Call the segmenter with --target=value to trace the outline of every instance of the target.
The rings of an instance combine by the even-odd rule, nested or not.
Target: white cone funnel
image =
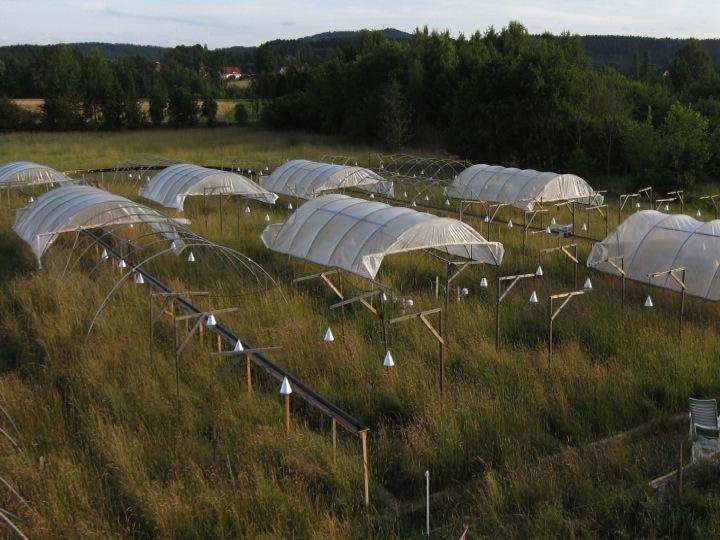
[[[120,259],[120,261],[118,263],[118,268],[125,268],[127,267],[127,263],[123,260],[125,259]]]
[[[487,223],[491,222],[490,221],[490,217],[486,215],[484,218],[484,222]]]
[[[446,198],[445,203],[446,206],[450,206],[450,202],[449,199]]]
[[[648,295],[644,303],[644,307],[649,308],[655,307],[654,306],[654,305],[650,296],[651,295]]]
[[[213,314],[211,314],[206,317],[205,324],[207,326],[215,326],[217,323],[215,318]]]
[[[544,274],[543,270],[541,266],[538,266],[535,272],[535,276],[540,277],[542,277]]]
[[[171,250],[175,251],[177,249],[177,245],[175,241],[172,241],[170,247]]]
[[[415,200],[413,200],[411,205],[412,207],[416,207],[416,203]]]
[[[333,342],[334,340],[334,336],[330,327],[328,327],[324,336],[323,340],[326,342]]]
[[[388,349],[384,358],[383,363],[383,367],[388,368],[394,367],[394,361],[391,353]]]
[[[426,202],[429,201],[429,196],[426,194],[424,198],[424,199]]]
[[[34,201],[34,197],[30,196],[28,201],[29,203],[33,203]]]
[[[669,212],[670,209],[668,204],[666,204],[664,208],[666,212]]]
[[[547,235],[548,234],[552,234],[552,230],[551,230],[550,226],[548,226],[545,231]]]
[[[101,259],[103,260],[107,260],[109,257],[107,250],[104,248],[101,254]]]
[[[370,194],[370,199],[374,199],[375,198],[373,193]]]
[[[550,225],[556,225],[556,223],[557,223],[555,218],[553,217],[550,222]]]
[[[509,228],[513,228],[513,223],[511,219],[510,219],[507,224],[508,229]]]
[[[191,251],[188,256],[187,259],[188,262],[195,262],[195,258],[193,252]]]
[[[587,224],[583,223],[581,230],[584,232],[587,232],[588,228],[587,229]]]
[[[405,190],[403,193],[403,198],[407,198],[408,196],[407,192]]]
[[[586,290],[592,290],[593,287],[591,281],[589,277],[587,277],[584,283],[583,288]]]
[[[538,303],[538,299],[537,295],[535,291],[532,291],[532,293],[529,299],[530,304],[534,304]]]
[[[701,211],[699,208],[696,213],[697,218],[698,217],[701,217],[702,215]]]
[[[488,282],[486,278],[487,277],[482,277],[480,281],[480,287],[483,288],[487,288],[488,286]]]
[[[640,202],[636,202],[636,208],[640,208],[641,207]]]
[[[237,340],[235,345],[233,349],[234,352],[242,352],[244,349],[240,340]]]
[[[465,297],[469,295],[469,289],[464,287],[464,288],[461,289],[461,296]]]
[[[266,222],[266,223],[270,222],[270,218],[269,214],[266,214],[264,218],[264,222]]]
[[[292,389],[287,377],[284,377],[282,384],[279,391],[280,395],[286,396],[291,394],[292,393]]]
[[[246,206],[244,211],[246,212],[244,213],[251,213],[251,210],[249,206]]]
[[[139,273],[136,273],[135,276],[135,282],[136,284],[141,285],[145,283],[143,276]]]
[[[293,206],[292,203],[288,203],[287,209],[289,210],[293,210]]]

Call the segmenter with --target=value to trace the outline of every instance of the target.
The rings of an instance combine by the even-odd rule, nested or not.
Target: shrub
[[[235,105],[234,112],[234,116],[235,122],[239,124],[243,124],[247,122],[248,118],[248,112],[246,108],[243,103],[239,102]]]

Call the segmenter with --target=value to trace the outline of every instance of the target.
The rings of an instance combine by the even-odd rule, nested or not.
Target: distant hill
[[[686,40],[670,38],[657,38],[633,36],[605,35],[582,36],[583,47],[595,66],[599,67],[610,66],[624,73],[631,74],[634,70],[634,56],[637,51],[641,63],[645,50],[649,53],[650,64],[658,68],[666,68],[671,62],[675,54]],[[716,68],[720,68],[720,39],[702,40],[703,45],[707,48],[714,61]]]
[[[613,35],[590,35],[581,37],[584,48],[594,65],[598,67],[609,66],[629,75],[634,72],[634,57],[636,53],[641,63],[645,52],[649,54],[650,63],[657,69],[667,68],[675,54],[685,40],[670,38],[659,38]],[[295,39],[277,39],[269,42],[278,57],[291,56],[304,60],[320,61],[331,56],[336,48],[358,37],[360,31],[330,31]],[[96,47],[108,59],[133,56],[139,56],[149,60],[158,60],[171,48],[156,46],[92,42],[67,44],[72,48],[84,53]],[[37,56],[46,46],[30,45],[0,46],[0,58],[11,57],[18,59]],[[230,59],[251,61],[256,46],[234,46],[218,49]],[[720,39],[703,40],[704,46],[708,49],[717,67],[720,68]],[[393,28],[382,29],[383,34],[390,39],[403,40],[411,38],[412,34]]]

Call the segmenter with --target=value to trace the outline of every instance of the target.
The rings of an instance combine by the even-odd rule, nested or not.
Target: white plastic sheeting
[[[649,280],[647,273],[665,271],[680,267],[686,267],[685,279],[687,294],[714,301],[720,300],[720,220],[702,222],[686,215],[670,215],[652,210],[638,212],[629,217],[601,242],[595,244],[588,258],[587,266],[604,272],[619,275],[618,271],[606,261],[611,260],[620,267],[620,261],[614,258],[621,257],[627,278],[680,292],[680,286],[669,276],[662,276]]]
[[[304,204],[283,223],[269,225],[262,233],[261,239],[269,249],[325,266],[342,269],[365,278],[374,279],[385,255],[421,249],[434,249],[458,256],[499,266],[505,253],[502,244],[488,241],[467,224],[451,218],[443,218],[402,207],[394,207],[383,203],[355,198],[339,194],[330,194],[319,197]]]
[[[181,249],[182,243],[178,230],[180,223],[145,206],[120,196],[90,186],[73,184],[57,188],[42,195],[26,207],[18,211],[13,227],[17,235],[30,246],[38,261],[60,233],[70,232],[112,225],[122,225],[136,223],[144,223],[157,233],[176,243],[176,249]]]
[[[236,173],[207,168],[191,164],[179,163],[168,167],[157,173],[147,185],[139,189],[139,195],[165,207],[182,211],[186,196],[211,195],[236,195],[273,204],[277,197],[249,179]]]
[[[394,196],[393,183],[385,180],[373,171],[362,167],[323,163],[304,160],[291,160],[276,168],[271,175],[261,178],[260,183],[265,189],[278,194],[306,199],[310,199],[323,194],[323,192],[347,188],[355,188],[392,197]]]
[[[445,190],[445,196],[457,199],[507,204],[512,205],[522,210],[533,210],[536,204],[565,201],[575,201],[587,204],[598,205],[603,203],[603,197],[595,193],[591,186],[580,177],[570,174],[560,174],[552,172],[542,172],[530,169],[507,168],[482,164],[477,164],[463,170]]]
[[[27,185],[56,184],[60,184],[72,182],[72,179],[68,177],[64,174],[50,167],[43,165],[27,161],[17,161],[15,162],[10,162],[0,166],[0,185],[22,186]]]

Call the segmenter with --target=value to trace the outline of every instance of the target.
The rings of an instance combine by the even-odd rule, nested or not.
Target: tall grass
[[[547,295],[574,289],[572,266],[555,254],[542,259],[545,278],[521,282],[502,305],[502,348],[496,353],[494,341],[495,288],[480,289],[479,279],[535,270],[539,248],[557,245],[556,237],[532,236],[528,258],[521,257],[521,229],[496,228],[508,251],[502,268],[473,267],[455,281],[471,293],[460,302],[451,294],[444,395],[438,389],[437,343],[418,320],[391,326],[390,343],[397,367],[387,373],[380,365],[384,354],[379,320],[358,304],[330,312],[331,292],[314,282],[291,285],[289,278],[319,269],[266,251],[259,240],[266,208],[256,204],[236,222],[233,203],[228,204],[223,233],[213,204],[205,226],[200,199],[185,203],[195,232],[252,256],[281,282],[281,288],[247,296],[253,278],[230,272],[207,254],[193,265],[167,254],[147,269],[178,290],[211,290],[213,307],[236,306],[239,310],[218,317],[250,344],[283,347],[272,359],[370,427],[372,509],[363,511],[358,439],[341,431],[337,462],[333,464],[329,422],[299,399],[292,398],[293,432],[287,437],[275,381],[256,371],[253,396],[247,394],[242,367],[212,387],[221,362],[197,339],[183,352],[180,383],[182,423],[176,424],[173,337],[166,319],[158,327],[155,363],[148,356],[148,290],[127,282],[100,316],[85,347],[83,341],[89,320],[120,273],[108,263],[99,265],[92,249],[64,280],[60,278],[72,240],[59,241],[47,252],[44,271],[36,271],[26,250],[10,231],[11,213],[0,215],[0,248],[3,276],[0,299],[0,397],[19,428],[22,453],[0,442],[0,472],[28,500],[28,508],[0,488],[0,506],[17,514],[22,528],[33,536],[288,537],[407,537],[421,534],[424,471],[431,472],[434,526],[439,537],[455,537],[467,520],[474,535],[517,537],[680,535],[692,527],[711,537],[718,525],[711,512],[694,514],[681,526],[677,518],[693,501],[655,498],[643,488],[647,480],[672,468],[685,427],[667,419],[686,409],[687,396],[715,396],[720,389],[715,306],[689,300],[682,344],[677,341],[677,296],[652,289],[656,310],[642,309],[646,285],[629,284],[625,314],[620,312],[619,280],[593,273],[594,292],[574,299],[556,321],[554,360],[547,362]],[[127,157],[136,144],[197,162],[240,151],[255,161],[271,155],[320,155],[329,149],[313,139],[293,147],[249,130],[166,132],[141,145],[128,134],[99,136],[119,143],[112,155],[99,156],[100,144],[77,156],[86,134],[26,136],[45,148],[67,148],[67,157],[51,163],[61,167],[104,164]],[[423,253],[387,257],[379,276],[400,298],[412,297],[417,310],[436,306],[435,276],[444,276],[445,264]],[[646,434],[598,445],[596,441],[652,420],[653,428]],[[342,284],[348,295],[367,290],[367,283],[345,276]],[[325,328],[331,325],[338,339],[333,345],[321,342]],[[47,156],[31,144],[25,156],[43,162]],[[287,215],[281,205],[269,213],[275,222]],[[533,288],[542,300],[539,306],[526,302]],[[401,303],[390,298],[393,316],[402,313]],[[115,185],[114,189],[132,196],[132,187]],[[591,244],[583,242],[579,253],[582,261]],[[251,142],[230,142],[235,135],[252,138]],[[218,430],[217,447],[213,447],[213,417]],[[217,139],[215,150],[203,145]]]

